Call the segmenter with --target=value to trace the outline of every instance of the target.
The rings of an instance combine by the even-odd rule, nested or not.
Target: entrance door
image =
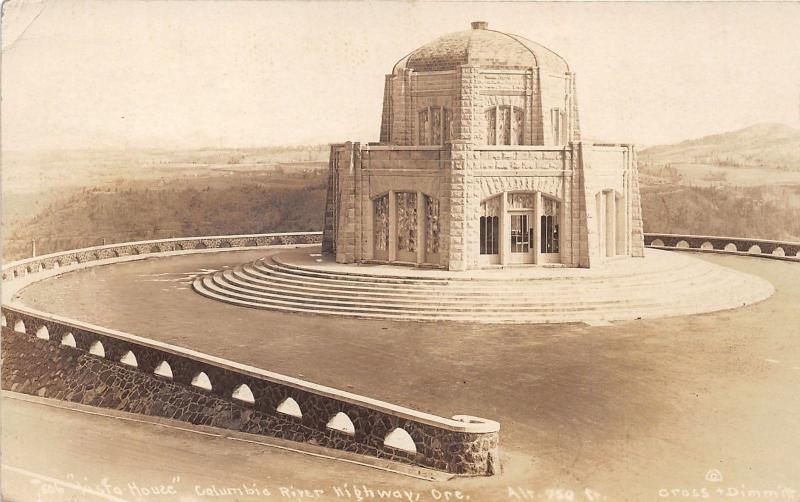
[[[509,263],[534,263],[534,211],[523,211],[519,212],[515,211],[510,214],[510,255]]]

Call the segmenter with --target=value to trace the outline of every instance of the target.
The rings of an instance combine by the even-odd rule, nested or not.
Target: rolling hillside
[[[800,130],[777,124],[762,124],[735,131],[645,149],[639,153],[639,168],[641,173],[643,214],[646,232],[685,233],[735,236],[800,241]]]
[[[37,240],[37,252],[42,253],[109,242],[177,236],[321,229],[327,176],[326,147],[312,146],[232,151],[205,150],[193,152],[54,153],[48,156],[3,158],[3,255],[6,260],[29,255],[33,238]],[[800,241],[800,131],[786,126],[769,124],[642,150],[639,154],[645,231],[722,235]]]
[[[735,167],[749,167],[787,170],[800,172],[800,130],[781,124],[759,124],[739,130],[685,141],[676,144],[651,147],[640,152],[639,159],[643,164],[653,166],[662,166],[670,164],[704,164]]]

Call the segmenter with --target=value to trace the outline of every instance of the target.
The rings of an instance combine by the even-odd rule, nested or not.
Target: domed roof
[[[569,67],[565,60],[552,51],[541,45],[519,36],[488,29],[487,22],[473,22],[471,30],[452,33],[442,36],[412,52],[395,65],[393,72],[406,68],[416,71],[435,71],[452,70],[466,64],[492,69],[522,69],[533,67],[560,74],[569,72]]]

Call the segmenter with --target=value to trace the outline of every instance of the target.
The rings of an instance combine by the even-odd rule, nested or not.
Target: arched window
[[[520,145],[524,144],[524,110],[518,107],[514,107],[507,105],[498,105],[486,109],[485,113],[486,133],[486,143],[490,145]]]
[[[26,327],[23,320],[19,319],[21,320],[17,320],[14,326],[14,331],[20,333],[26,333]]]

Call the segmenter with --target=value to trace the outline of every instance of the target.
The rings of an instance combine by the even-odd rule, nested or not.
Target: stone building
[[[396,63],[385,79],[380,142],[364,144],[353,142],[332,145],[322,252],[334,254],[338,263],[382,262],[463,270],[515,264],[590,267],[621,256],[643,256],[644,249],[636,158],[633,145],[581,142],[575,76],[564,59],[545,47],[522,37],[488,29],[485,22],[474,22],[470,30],[445,35],[417,49]]]

